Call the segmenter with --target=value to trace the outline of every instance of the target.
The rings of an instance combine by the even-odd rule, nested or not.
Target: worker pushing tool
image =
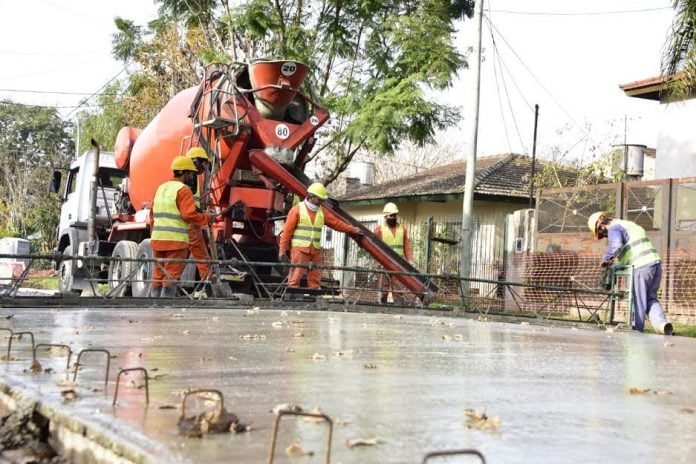
[[[153,222],[151,240],[151,246],[154,258],[171,259],[187,259],[189,250],[189,226],[193,224],[200,226],[206,225],[214,216],[206,213],[198,212],[195,205],[192,190],[189,186],[196,183],[197,170],[192,160],[185,156],[177,156],[171,163],[173,178],[159,186],[155,194],[152,211]],[[153,279],[150,296],[155,297],[174,297],[176,293],[176,285],[182,274],[186,263],[182,262],[167,262],[154,264]]]
[[[335,220],[329,215],[325,216],[322,210],[321,204],[328,199],[328,193],[324,185],[320,183],[314,183],[307,188],[307,195],[305,199],[291,208],[288,214],[280,240],[279,255],[279,260],[283,262],[289,261],[293,264],[323,264],[321,241],[323,226],[325,225],[339,232],[361,235],[362,233],[360,229]],[[322,269],[309,269],[297,267],[291,269],[288,283],[289,287],[300,287],[302,276],[307,275],[307,286],[311,289],[320,289]]]
[[[384,206],[383,211],[385,222],[377,227],[374,232],[376,236],[380,238],[398,254],[403,257],[410,263],[413,259],[412,250],[406,228],[398,222],[399,209],[395,203],[389,202]],[[392,292],[394,303],[403,303],[403,298],[400,292],[400,288],[393,278],[387,275],[380,275],[380,303],[387,303],[389,292]]]
[[[643,228],[634,222],[612,218],[605,212],[595,212],[588,219],[588,227],[597,239],[608,238],[608,245],[602,259],[602,267],[609,267],[615,258],[620,264],[633,266],[633,295],[635,318],[633,329],[643,332],[646,314],[649,318],[656,332],[667,335],[671,335],[673,331],[672,324],[668,322],[663,309],[658,300],[657,293],[659,289],[662,271],[660,257]]]
[[[197,170],[196,183],[194,184],[196,188],[193,193],[194,203],[199,212],[201,208],[201,199],[203,196],[203,184],[200,177],[205,175],[210,165],[210,161],[206,152],[202,147],[194,147],[189,149],[186,155],[192,160]],[[207,247],[203,233],[203,229],[200,225],[189,223],[189,248],[191,256],[198,260],[210,260],[210,256]],[[210,265],[203,263],[196,263],[199,274],[200,280],[214,280],[214,276],[210,274]]]

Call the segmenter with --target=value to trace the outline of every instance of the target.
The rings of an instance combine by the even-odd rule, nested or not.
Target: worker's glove
[[[289,263],[290,261],[289,257],[288,257],[287,253],[279,253],[279,255],[278,257],[280,262],[283,263]]]
[[[353,233],[358,239],[363,237],[365,236],[364,232],[360,229],[356,227]]]

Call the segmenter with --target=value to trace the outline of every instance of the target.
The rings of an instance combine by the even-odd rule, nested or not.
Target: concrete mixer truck
[[[86,221],[78,221],[72,225],[63,223],[58,232],[58,252],[67,255],[95,255],[120,258],[151,258],[149,214],[156,188],[171,177],[170,165],[173,158],[196,146],[205,148],[213,168],[200,179],[202,208],[216,208],[225,212],[210,228],[208,238],[212,258],[235,258],[241,261],[273,263],[279,258],[275,222],[284,218],[296,197],[304,198],[310,181],[303,172],[304,165],[317,139],[317,130],[330,119],[328,111],[317,103],[305,81],[309,70],[306,65],[293,61],[259,61],[251,63],[215,64],[207,68],[199,85],[182,91],[171,99],[145,128],[123,127],[118,134],[113,154],[85,155],[72,164],[71,177],[83,172],[82,186],[91,183],[92,216]],[[86,270],[84,262],[61,262],[61,290],[78,290],[87,288],[86,275],[98,275],[120,294],[147,296],[153,263],[113,260],[109,264]],[[341,209],[331,198],[324,206],[325,214],[362,229],[363,235],[352,238],[387,270],[416,273],[416,269]],[[282,284],[282,273],[272,266],[259,266],[225,281],[237,292],[258,293],[258,282]],[[429,281],[418,276],[404,274],[397,277],[405,287],[422,297],[438,290]],[[195,281],[195,266],[189,265],[181,281]],[[65,201],[62,214],[68,217],[75,205]],[[108,169],[109,185],[102,185]]]

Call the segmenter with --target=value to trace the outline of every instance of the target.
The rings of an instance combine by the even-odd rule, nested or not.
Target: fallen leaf
[[[628,387],[627,390],[630,394],[634,395],[650,393],[652,390],[648,388]]]
[[[666,390],[655,390],[652,392],[656,395],[665,396],[674,394],[670,391]]]
[[[44,373],[49,374],[53,373],[54,369],[50,367],[44,369]]]
[[[315,452],[311,451],[304,450],[300,445],[294,443],[287,446],[285,450],[288,455],[292,457],[296,457],[313,456]]]
[[[346,446],[350,449],[360,446],[377,446],[380,442],[378,437],[373,438],[367,438],[369,439],[362,438],[354,439],[346,441]]]
[[[674,346],[674,343],[673,343],[669,341],[665,341],[663,344],[664,347],[670,347]]]
[[[139,388],[139,386],[134,379],[129,379],[126,383],[125,387],[130,389],[135,388],[135,389]]]
[[[277,415],[281,412],[289,411],[290,412],[302,412],[303,408],[300,406],[295,404],[289,403],[283,403],[275,406],[275,407],[270,411],[276,415]]]
[[[43,372],[42,371],[42,367],[40,363],[38,361],[34,360],[32,363],[30,368],[32,372],[37,373]]]
[[[694,409],[688,408],[681,408],[680,411],[681,413],[690,414],[694,414],[696,411]]]
[[[450,340],[450,337],[447,335],[442,335],[442,340],[445,341]]]
[[[277,321],[270,324],[275,328],[282,328],[283,323],[281,321]]]
[[[458,340],[462,340],[463,338],[463,334],[456,334],[455,333],[454,338]]]
[[[351,421],[353,420],[349,419],[335,418],[332,422],[336,425],[342,425],[344,426],[349,424],[353,422]]]
[[[182,330],[182,335],[188,335],[190,332],[190,330],[184,330],[183,332]]]
[[[78,397],[77,393],[74,390],[70,389],[71,390],[67,390],[61,391],[61,395],[65,401],[69,402],[76,401]]]
[[[20,359],[13,356],[9,356],[5,354],[6,355],[2,355],[2,358],[1,356],[0,360],[7,361],[17,361]]]
[[[498,417],[489,417],[484,413],[471,409],[466,409],[465,414],[467,418],[467,428],[484,431],[489,430],[497,434],[500,424]]]
[[[373,363],[365,363],[363,367],[366,369],[376,369],[377,367],[377,365]]]
[[[91,392],[96,393],[102,392],[103,390],[99,388],[93,388],[92,387]]]
[[[166,374],[157,374],[148,378],[151,380],[159,380],[166,376]]]
[[[304,334],[302,332],[298,332],[293,335],[293,337],[297,338],[304,337]]]
[[[158,406],[158,409],[165,410],[177,409],[177,407],[173,405],[167,404],[163,405]]]
[[[71,380],[62,379],[57,381],[56,380],[56,385],[60,387],[71,387],[76,385],[75,382],[69,381]]]
[[[326,360],[326,356],[319,353],[315,353],[312,357],[311,359],[316,362],[317,361],[322,361]]]

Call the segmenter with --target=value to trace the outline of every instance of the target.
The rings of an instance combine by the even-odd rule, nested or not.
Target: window
[[[104,188],[114,188],[121,184],[122,180],[126,177],[126,173],[122,170],[111,168],[99,168],[99,185]]]
[[[77,189],[78,180],[79,168],[76,168],[70,171],[66,189],[66,196],[71,194],[75,192]]]

